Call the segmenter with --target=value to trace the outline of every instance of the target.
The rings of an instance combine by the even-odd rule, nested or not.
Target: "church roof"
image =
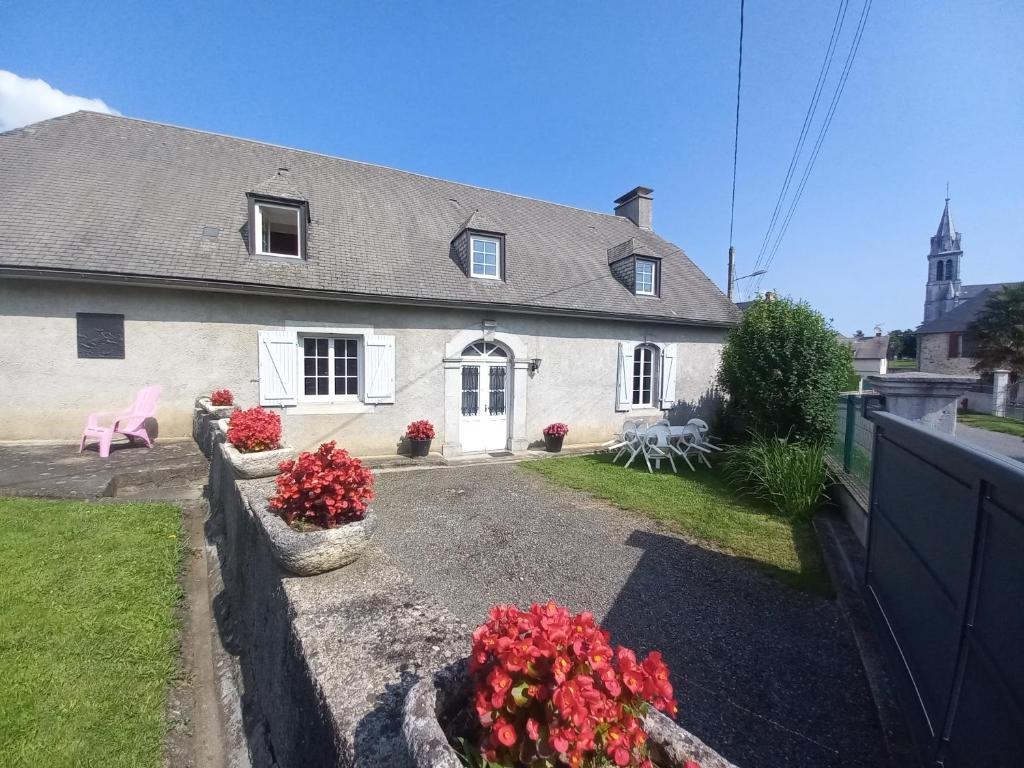
[[[1015,286],[1019,283],[1006,283],[986,284],[967,286],[962,286],[961,291],[958,296],[966,299],[949,311],[938,317],[919,326],[917,330],[918,334],[939,333],[964,332],[982,310],[991,296],[1000,291],[1005,287]]]

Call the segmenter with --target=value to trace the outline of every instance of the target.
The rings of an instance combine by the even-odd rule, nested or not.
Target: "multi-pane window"
[[[304,337],[302,341],[303,365],[303,394],[308,397],[326,397],[359,396],[359,342],[355,339],[314,337]]]
[[[301,257],[300,242],[300,220],[301,208],[258,203],[253,207],[256,221],[256,231],[259,242],[258,253],[264,255],[286,256],[297,258]]]
[[[500,261],[501,257],[499,240],[494,238],[471,237],[471,276],[497,279],[501,278]]]
[[[633,358],[632,403],[637,406],[653,406],[655,395],[655,387],[657,379],[657,350],[654,346],[642,345],[635,348]]]
[[[656,275],[656,264],[653,260],[637,259],[635,263],[635,290],[637,294],[650,295],[655,295]]]

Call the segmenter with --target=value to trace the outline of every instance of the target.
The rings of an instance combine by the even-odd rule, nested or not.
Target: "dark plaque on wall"
[[[78,358],[125,359],[124,325],[124,316],[119,314],[77,313],[77,328]]]

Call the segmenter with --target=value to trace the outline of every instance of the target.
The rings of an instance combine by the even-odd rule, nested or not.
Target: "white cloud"
[[[27,79],[5,70],[0,70],[0,132],[14,129],[25,125],[83,109],[112,114],[121,114],[108,106],[105,101],[66,94],[40,79]]]

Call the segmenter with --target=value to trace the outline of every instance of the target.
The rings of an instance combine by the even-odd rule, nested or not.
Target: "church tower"
[[[928,273],[924,311],[924,323],[932,320],[955,308],[961,285],[960,276],[960,263],[963,253],[961,249],[961,234],[955,231],[951,219],[949,207],[949,199],[947,196],[937,232],[931,239],[931,245],[928,257]]]

